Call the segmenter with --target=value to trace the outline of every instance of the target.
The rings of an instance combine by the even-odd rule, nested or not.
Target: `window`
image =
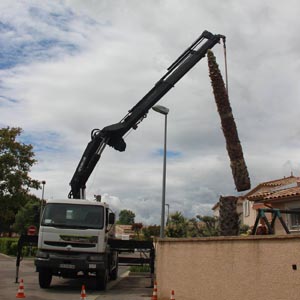
[[[104,210],[102,206],[96,205],[65,204],[55,203],[50,203],[46,205],[42,221],[42,225],[47,226],[61,227],[68,228],[89,228],[102,229],[104,225]]]
[[[244,217],[248,217],[250,214],[250,204],[249,200],[245,200],[243,203],[243,211]]]
[[[300,229],[300,214],[298,214],[294,213],[296,214],[291,214],[290,217],[290,223],[291,221],[290,228],[293,229]],[[290,209],[291,211],[295,210],[300,211],[300,207],[298,208],[294,208]]]

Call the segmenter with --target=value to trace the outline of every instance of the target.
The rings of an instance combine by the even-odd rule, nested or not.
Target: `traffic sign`
[[[28,227],[27,231],[27,235],[35,235],[37,231],[37,230],[36,226],[32,225]]]

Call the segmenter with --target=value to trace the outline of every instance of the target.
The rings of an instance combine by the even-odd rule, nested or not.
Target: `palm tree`
[[[251,185],[249,176],[246,164],[243,155],[242,147],[239,139],[235,122],[233,116],[232,111],[229,100],[227,90],[225,86],[224,82],[213,52],[210,49],[207,53],[209,70],[214,95],[221,121],[223,133],[226,141],[226,146],[227,150],[231,163],[231,167],[234,180],[237,191],[244,191],[250,189]]]
[[[219,202],[220,208],[220,212],[219,210],[220,215],[219,217],[220,235],[223,236],[235,236],[239,234],[239,216],[237,212],[237,199],[239,198],[232,196],[228,196],[226,197],[220,196]]]

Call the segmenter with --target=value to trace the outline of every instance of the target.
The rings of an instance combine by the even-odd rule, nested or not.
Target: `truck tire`
[[[101,272],[97,272],[96,277],[96,288],[99,290],[106,290],[108,279],[108,271],[106,268],[106,270],[100,273]]]
[[[118,276],[118,263],[115,268],[111,271],[110,275],[110,279],[112,280],[116,280]]]
[[[49,288],[50,285],[52,280],[52,275],[51,270],[44,268],[39,271],[39,282],[40,288]]]

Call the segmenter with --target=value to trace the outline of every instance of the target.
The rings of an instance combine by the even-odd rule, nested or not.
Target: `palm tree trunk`
[[[238,137],[237,128],[233,117],[232,110],[230,104],[228,94],[224,82],[213,52],[209,50],[207,53],[208,59],[209,73],[217,106],[218,111],[221,119],[222,128],[223,132],[226,142],[226,146],[228,154],[230,159],[232,172],[235,184],[237,191],[244,191],[250,189],[251,185],[249,176],[246,164],[243,155],[242,147]]]
[[[219,213],[220,213],[219,219],[220,231],[220,235],[223,236],[235,236],[239,234],[239,217],[237,211],[237,202],[238,198],[233,196],[227,196],[225,197],[221,196],[219,200],[220,209]]]

